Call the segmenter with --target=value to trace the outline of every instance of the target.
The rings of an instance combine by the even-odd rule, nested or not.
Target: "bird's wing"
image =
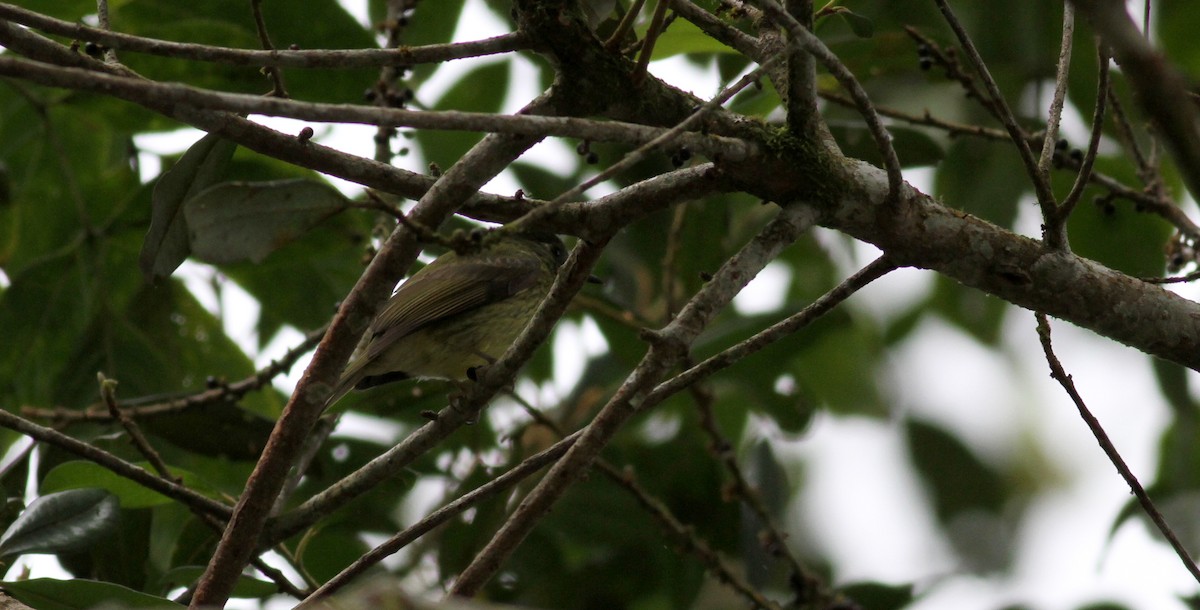
[[[535,257],[502,257],[492,259],[473,261],[458,260],[451,265],[430,265],[404,283],[385,305],[370,327],[372,341],[365,356],[370,359],[403,337],[432,322],[472,310],[509,297],[536,283],[541,264]]]

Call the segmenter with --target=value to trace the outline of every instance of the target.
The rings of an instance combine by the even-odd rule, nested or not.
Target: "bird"
[[[353,389],[364,389],[409,378],[461,380],[472,378],[475,368],[494,363],[516,339],[552,286],[557,271],[566,259],[566,247],[557,235],[541,232],[513,232],[485,241],[478,251],[460,254],[452,251],[438,257],[401,284],[369,325],[367,344],[349,361],[326,403],[328,408]]]

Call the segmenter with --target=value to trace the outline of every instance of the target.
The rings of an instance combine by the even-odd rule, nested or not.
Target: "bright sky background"
[[[929,318],[889,356],[887,383],[894,389],[896,416],[888,421],[821,414],[803,438],[787,438],[768,425],[761,426],[781,455],[805,460],[805,490],[785,526],[796,538],[815,541],[834,562],[837,584],[853,581],[916,582],[925,596],[909,608],[924,610],[995,608],[1015,602],[1046,610],[1068,610],[1090,601],[1112,598],[1133,608],[1184,609],[1175,596],[1196,591],[1196,586],[1169,548],[1135,519],[1108,538],[1113,519],[1131,496],[1060,388],[1050,379],[1035,332],[1032,313],[1010,311],[1002,334],[1006,353],[987,349],[951,326]],[[1062,484],[1035,501],[1018,536],[1019,557],[1012,577],[985,579],[956,575],[953,555],[940,535],[928,501],[909,467],[900,415],[917,414],[966,438],[985,459],[1005,459],[1031,445],[1054,461]],[[1132,469],[1147,484],[1152,478],[1158,439],[1171,414],[1160,398],[1146,356],[1063,322],[1053,324],[1057,354]],[[884,278],[851,299],[850,306],[883,321],[895,316],[929,288],[932,273],[903,269]],[[223,311],[243,314],[229,319],[229,333],[263,366],[300,340],[300,332],[289,328],[257,353],[254,331],[259,305],[228,282],[221,296]],[[714,71],[704,72],[681,59],[652,62],[650,72],[676,86],[708,98],[721,88]],[[605,348],[595,327],[561,328],[556,343],[558,392],[565,392],[581,370],[564,346],[567,332],[583,341],[591,353]],[[767,269],[735,302],[747,311],[781,300],[789,275],[777,267]],[[366,157],[372,155],[371,127],[316,128],[319,142]],[[468,28],[460,27],[455,40],[479,39],[507,31],[478,0],[468,0]],[[519,65],[506,109],[512,112],[538,93],[532,67]],[[180,152],[200,136],[196,131],[140,138],[137,144],[160,153]],[[218,298],[209,286],[210,268],[189,263],[182,272],[203,303],[215,310]],[[560,140],[548,140],[529,154],[552,170],[576,153]],[[67,577],[51,559],[22,560],[8,572],[11,578],[29,564],[35,576]],[[434,100],[455,77],[447,70],[419,92],[419,99]],[[923,192],[931,191],[931,171],[907,171],[906,178]],[[864,245],[852,261],[842,261],[846,275],[878,254]],[[357,431],[374,428],[381,442],[393,438],[397,428],[356,425],[351,417],[346,422]],[[1036,206],[1028,205],[1021,225],[1027,235],[1037,235]],[[518,185],[502,176],[487,187],[495,193],[513,192]],[[262,122],[296,134],[303,123],[269,118]],[[395,160],[406,168],[421,172],[423,161],[415,154]],[[302,360],[279,385],[290,390],[307,362]],[[342,0],[365,23],[365,0]],[[147,156],[147,175],[155,175],[157,163]],[[1076,112],[1068,128],[1083,129]],[[230,607],[253,607],[257,604],[234,600]],[[1187,286],[1185,295],[1196,299],[1198,291]],[[339,187],[353,192],[358,187],[339,182]]]

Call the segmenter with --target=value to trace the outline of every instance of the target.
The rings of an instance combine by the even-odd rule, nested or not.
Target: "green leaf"
[[[257,460],[275,424],[273,419],[241,407],[237,402],[224,401],[195,406],[184,410],[148,416],[141,421],[146,431],[166,440],[179,447],[201,455],[247,461]],[[196,434],[196,430],[203,430],[205,434]]]
[[[137,205],[142,186],[132,168],[128,133],[118,131],[101,117],[82,113],[58,103],[60,92],[34,88],[0,87],[0,122],[5,132],[0,141],[0,161],[6,165],[11,179],[11,202],[0,207],[0,264],[12,279],[27,267],[53,257],[75,252],[91,239],[131,222],[139,223],[144,210]],[[106,226],[114,219],[116,227]],[[93,259],[94,251],[84,258]]]
[[[781,373],[772,367],[749,365],[745,367],[739,367],[736,375],[725,376],[714,382],[714,387],[720,399],[720,411],[730,417],[735,406],[747,407],[770,418],[782,430],[789,433],[800,433],[806,429],[816,411],[801,392],[791,389],[777,391],[775,384]]]
[[[1195,412],[1195,404],[1191,397],[1189,386],[1189,374],[1187,369],[1178,364],[1155,358],[1151,361],[1159,388],[1163,396],[1171,407],[1182,417],[1189,416]]]
[[[346,200],[336,189],[325,183],[302,179],[265,182],[229,182],[210,187],[186,202],[185,213],[192,251],[198,258],[214,264],[230,263],[247,260],[258,264],[278,248],[296,239],[325,219],[346,208]]]
[[[859,607],[874,610],[899,610],[908,606],[914,599],[914,584],[891,585],[875,582],[859,582],[840,587],[838,592],[854,602]]]
[[[168,503],[172,500],[129,479],[120,476],[90,461],[78,460],[60,464],[47,473],[40,484],[40,490],[44,493],[78,489],[97,488],[105,490],[119,498],[121,507],[129,509],[149,507]],[[172,466],[171,473],[177,477],[182,477],[184,484],[193,489],[204,487],[203,482],[187,471]],[[148,462],[138,462],[137,465],[147,469],[152,468]]]
[[[1152,486],[1155,497],[1195,493],[1200,487],[1200,418],[1194,408],[1176,412],[1176,418],[1172,425],[1163,430],[1158,449],[1158,471],[1156,479]]]
[[[738,54],[735,50],[705,33],[692,23],[683,19],[677,19],[671,23],[667,29],[656,41],[653,54],[653,59],[662,59],[681,54],[690,53],[713,53]]]
[[[888,412],[875,378],[863,371],[874,371],[881,355],[881,340],[866,321],[861,319],[850,320],[848,316],[835,313],[818,321],[799,338],[780,343],[784,345],[790,344],[796,352],[789,364],[792,375],[797,379],[800,391],[805,393],[812,404],[821,405],[836,412],[881,416]]]
[[[206,0],[202,2],[161,2],[157,0],[128,0],[112,3],[110,18],[114,28],[124,33],[154,38],[248,49],[262,48],[248,4],[239,0]],[[336,0],[307,0],[301,9],[288,2],[263,2],[260,7],[264,22],[273,42],[278,48],[285,49],[294,44],[300,49],[363,49],[377,46],[370,30],[354,20]],[[176,81],[215,90],[263,95],[273,84],[257,66],[230,66],[212,62],[182,62],[170,57],[131,53],[121,55],[122,62],[148,78],[162,82]],[[364,88],[379,76],[376,68],[327,70],[284,70],[284,80],[289,94],[297,99],[318,102],[347,103],[361,101]]]
[[[892,143],[901,163],[902,167],[912,167],[934,165],[943,159],[945,153],[936,141],[920,129],[900,126],[890,126],[888,130],[892,137]],[[871,134],[864,124],[854,121],[829,121],[830,130],[847,156],[858,158],[877,165],[882,164],[882,157]]]
[[[245,575],[240,575],[236,582],[231,596],[238,598],[264,598],[280,592],[278,587],[273,583],[250,577]],[[188,586],[198,581],[205,570],[205,566],[193,565],[176,567],[165,573],[162,578],[162,583],[165,588]]]
[[[87,610],[102,604],[111,604],[120,608],[181,608],[184,607],[167,599],[147,594],[116,584],[83,579],[63,580],[41,578],[37,579],[0,582],[0,587],[11,596],[24,603],[40,610]]]
[[[906,423],[909,449],[914,464],[922,477],[931,487],[935,510],[940,520],[946,521],[955,515],[968,510],[977,509],[996,511],[1000,509],[1005,499],[1003,480],[995,469],[985,463],[959,439],[938,426],[910,418]]]
[[[1008,496],[1004,479],[998,471],[984,462],[961,440],[936,425],[909,418],[906,424],[909,449],[913,464],[926,485],[938,519],[966,568],[983,573],[1006,569],[1011,563],[1014,554],[1013,525],[1003,512]]]
[[[78,306],[75,288],[85,281],[80,269],[69,258],[62,257],[35,264],[13,279],[13,283],[0,296],[0,328],[4,329],[6,345],[22,345],[22,349],[0,350],[0,383],[15,402],[47,402],[47,396],[58,388],[57,381],[66,364],[62,355],[75,348],[75,340],[88,324],[89,312]],[[93,369],[89,373],[92,395],[95,391],[96,378]]]
[[[192,145],[174,165],[160,176],[153,190],[151,224],[139,257],[139,265],[144,275],[151,279],[168,276],[182,263],[191,252],[188,239],[188,232],[183,213],[184,204],[187,200],[215,183],[222,175],[236,148],[236,144],[212,134],[208,134]]]
[[[1030,190],[1029,181],[1024,179],[1024,169],[1015,150],[1006,143],[981,142],[967,138],[960,138],[952,143],[946,152],[944,161],[937,169],[934,187],[934,194],[945,201],[945,205],[960,209],[1003,227],[1011,227],[1016,217],[1018,201],[1022,195]],[[1023,179],[1013,179],[1019,175]]]
[[[862,38],[872,38],[874,34],[874,24],[871,19],[854,12],[848,9],[841,8],[835,12],[850,28],[857,37]]]
[[[190,391],[202,388],[206,375],[223,376],[234,379],[254,374],[253,363],[224,332],[220,321],[208,311],[174,277],[157,285],[145,284],[138,278],[139,289],[122,310],[99,312],[85,331],[71,336],[71,347],[56,355],[65,362],[55,384],[53,399],[59,404],[90,404],[96,397],[96,370],[103,370],[109,377],[120,381],[119,395],[122,399],[166,392]]]
[[[297,561],[304,567],[305,571],[321,582],[328,580],[337,574],[370,549],[362,540],[359,523],[338,524],[330,527],[322,527],[315,533],[305,536],[302,551],[297,553]]]
[[[282,327],[288,324],[300,329],[316,328],[328,321],[339,301],[344,298],[363,271],[363,245],[370,233],[370,215],[348,213],[335,216],[297,242],[285,246],[259,264],[245,262],[222,266],[221,271],[252,295],[262,306],[259,318],[259,341],[265,343]],[[296,294],[303,294],[306,298],[296,298]]]
[[[105,490],[117,497],[122,507],[129,508],[141,508],[168,503],[170,499],[156,492],[109,471],[92,462],[80,460],[58,465],[45,476],[40,486],[43,493],[61,492],[59,491],[97,488]],[[145,467],[145,462],[138,465]]]
[[[938,314],[944,319],[965,331],[977,340],[989,346],[995,346],[1000,339],[1000,333],[1004,318],[1010,308],[1005,301],[977,290],[967,288],[943,276],[936,276],[934,289],[926,301],[926,308]]]
[[[118,499],[103,489],[90,488],[65,491],[41,496],[29,505],[18,519],[13,522],[0,538],[0,555],[9,555],[31,553],[65,553],[81,551],[104,536],[109,531],[116,527],[119,517]]]
[[[1080,204],[1073,210],[1068,222],[1069,239],[1072,252],[1133,276],[1146,277],[1162,276],[1167,260],[1162,249],[1173,230],[1170,224],[1157,215],[1138,212],[1134,205],[1121,201],[1114,202],[1111,208],[1093,203],[1097,197],[1106,194],[1100,188],[1088,187],[1084,191]],[[1104,157],[1096,159],[1096,170],[1118,179],[1127,184],[1139,184],[1138,180],[1128,161],[1122,158]],[[1074,180],[1074,172],[1057,172],[1052,176],[1056,192],[1064,192]]]

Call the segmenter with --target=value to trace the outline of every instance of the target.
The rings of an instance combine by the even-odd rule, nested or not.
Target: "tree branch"
[[[1074,27],[1074,6],[1068,2],[1063,4],[1063,21],[1061,41],[1055,81],[1055,87],[1047,117],[1047,123],[1037,166],[1039,173],[1048,181],[1053,156],[1057,143],[1060,123],[1067,89],[1073,45]]]
[[[755,147],[739,140],[689,132],[675,133],[659,128],[634,124],[563,117],[494,114],[453,111],[415,111],[396,108],[305,102],[276,97],[216,92],[174,83],[163,83],[97,73],[79,68],[62,67],[24,60],[0,57],[0,76],[8,76],[48,86],[104,93],[151,108],[171,105],[178,112],[201,110],[283,117],[311,121],[425,129],[488,132],[542,137],[559,136],[601,141],[613,141],[639,145],[651,143],[669,133],[696,153],[742,160],[753,154]]]
[[[1136,91],[1143,108],[1158,126],[1157,132],[1167,143],[1185,184],[1194,197],[1200,198],[1200,124],[1195,106],[1189,102],[1187,80],[1141,35],[1127,12],[1124,3],[1116,0],[1072,0],[1079,10],[1088,16],[1096,30],[1110,47],[1125,76]]]
[[[1037,332],[1053,379],[1061,385],[1076,406],[1082,418],[1106,455],[1128,485],[1144,511],[1163,535],[1196,581],[1200,583],[1200,568],[1191,557],[1141,484],[1125,462],[1098,420],[1090,410],[1075,387],[1071,376],[1066,371],[1054,353],[1051,341],[1051,329],[1045,314],[1037,313]]]
[[[997,115],[1008,132],[1017,150],[1032,184],[1044,219],[1047,224],[1051,223],[1057,214],[1057,204],[1047,178],[1039,169],[1038,162],[1034,157],[1023,131],[1018,124],[1003,95],[970,37],[945,0],[934,0],[985,85]],[[1062,247],[1061,235],[1054,233],[1045,233],[1044,237],[1048,246],[1056,249]]]
[[[1011,303],[1058,317],[1148,353],[1200,371],[1200,304],[1070,253],[1048,251],[1039,243],[963,213],[937,204],[929,196],[908,190],[903,211],[892,214],[879,209],[877,203],[887,196],[881,170],[855,160],[845,185],[858,185],[836,204],[837,215],[831,214],[822,224],[878,246],[899,264],[936,270],[968,286],[993,294]]]
[[[441,62],[518,51],[527,46],[521,33],[505,34],[483,40],[392,49],[262,50],[238,49],[190,43],[180,43],[130,35],[57,19],[7,3],[0,3],[0,19],[27,26],[46,33],[99,44],[111,49],[142,53],[179,59],[218,63],[236,66],[323,69],[339,69],[410,65]]]
[[[108,452],[46,427],[40,426],[0,409],[0,426],[4,427],[28,436],[36,440],[53,445],[105,468],[120,476],[128,479],[179,502],[192,510],[226,520],[232,513],[231,508],[174,482],[157,476]]]

